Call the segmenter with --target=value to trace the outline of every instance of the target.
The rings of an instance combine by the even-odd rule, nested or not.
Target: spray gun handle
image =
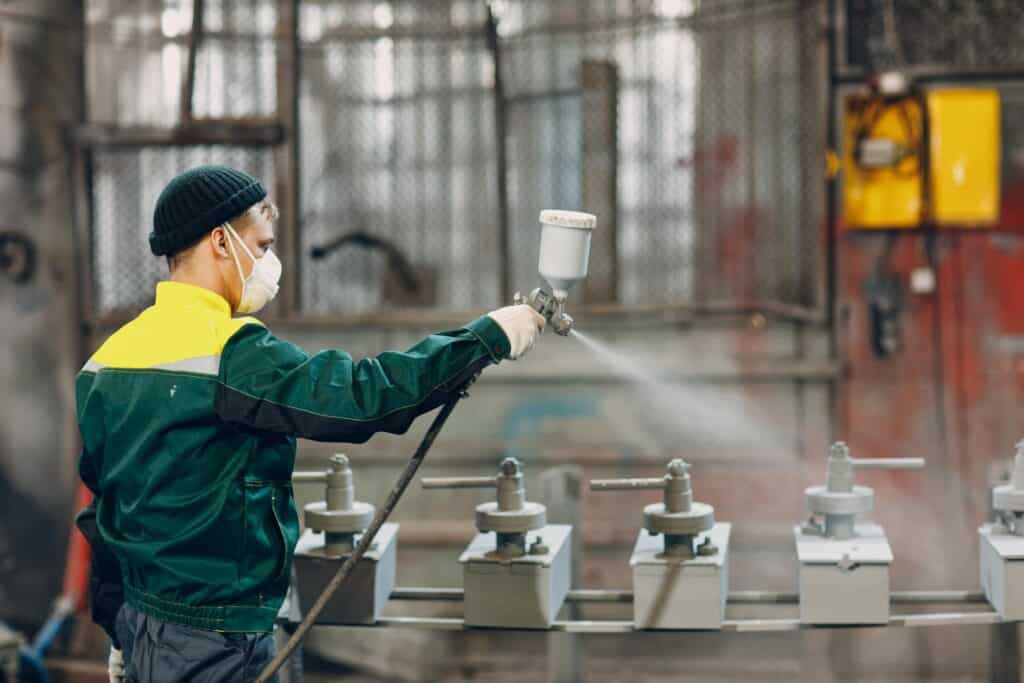
[[[869,468],[878,469],[922,469],[925,465],[925,460],[922,458],[851,458],[850,460],[854,469],[865,469]]]
[[[529,305],[548,321],[553,331],[561,336],[568,336],[574,325],[574,319],[564,311],[564,300],[542,288],[536,288],[526,297],[517,291],[513,299],[515,305],[524,304]]]
[[[420,481],[423,489],[447,489],[470,488],[495,488],[497,485],[497,477],[446,477],[424,478]]]
[[[658,478],[634,478],[590,480],[590,489],[593,491],[622,491],[652,489],[663,490],[666,488],[666,477],[660,477]]]

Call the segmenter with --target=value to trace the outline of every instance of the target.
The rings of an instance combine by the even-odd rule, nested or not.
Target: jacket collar
[[[230,306],[226,300],[218,294],[205,288],[180,282],[170,281],[162,281],[157,284],[156,289],[155,305],[159,308],[172,307],[179,308],[184,307],[206,309],[215,313],[230,317],[231,313]]]

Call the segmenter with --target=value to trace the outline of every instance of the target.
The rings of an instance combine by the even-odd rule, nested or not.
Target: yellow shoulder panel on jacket
[[[136,318],[116,331],[93,355],[92,360],[102,366],[129,369],[136,369],[166,366],[190,359],[219,356],[226,342],[246,324],[263,324],[251,317],[233,318],[194,308],[172,309],[150,307]]]

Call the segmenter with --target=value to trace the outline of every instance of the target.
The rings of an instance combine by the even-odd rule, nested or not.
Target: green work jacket
[[[139,610],[160,619],[209,630],[251,632],[270,630],[286,592],[299,526],[291,484],[297,437],[362,444],[378,431],[404,433],[416,417],[448,401],[477,371],[508,356],[509,340],[491,319],[483,316],[460,329],[430,336],[406,352],[388,352],[359,362],[343,351],[329,350],[311,354],[274,336],[254,318],[233,318],[227,301],[207,289],[164,281],[157,286],[155,304],[112,335],[86,364],[76,378],[77,413],[83,444],[79,474],[96,498],[78,520],[94,547],[94,581],[123,592],[123,598]]]

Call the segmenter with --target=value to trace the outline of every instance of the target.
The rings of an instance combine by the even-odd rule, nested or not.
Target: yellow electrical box
[[[919,226],[923,220],[922,181],[923,115],[919,98],[908,96],[896,99],[862,96],[846,97],[844,112],[844,139],[842,159],[844,219],[847,226],[853,228],[911,228]]]
[[[929,156],[929,188],[932,221],[941,226],[982,227],[995,225],[999,217],[1000,177],[1000,100],[998,91],[990,89],[947,89],[929,91],[926,96],[928,120]]]

